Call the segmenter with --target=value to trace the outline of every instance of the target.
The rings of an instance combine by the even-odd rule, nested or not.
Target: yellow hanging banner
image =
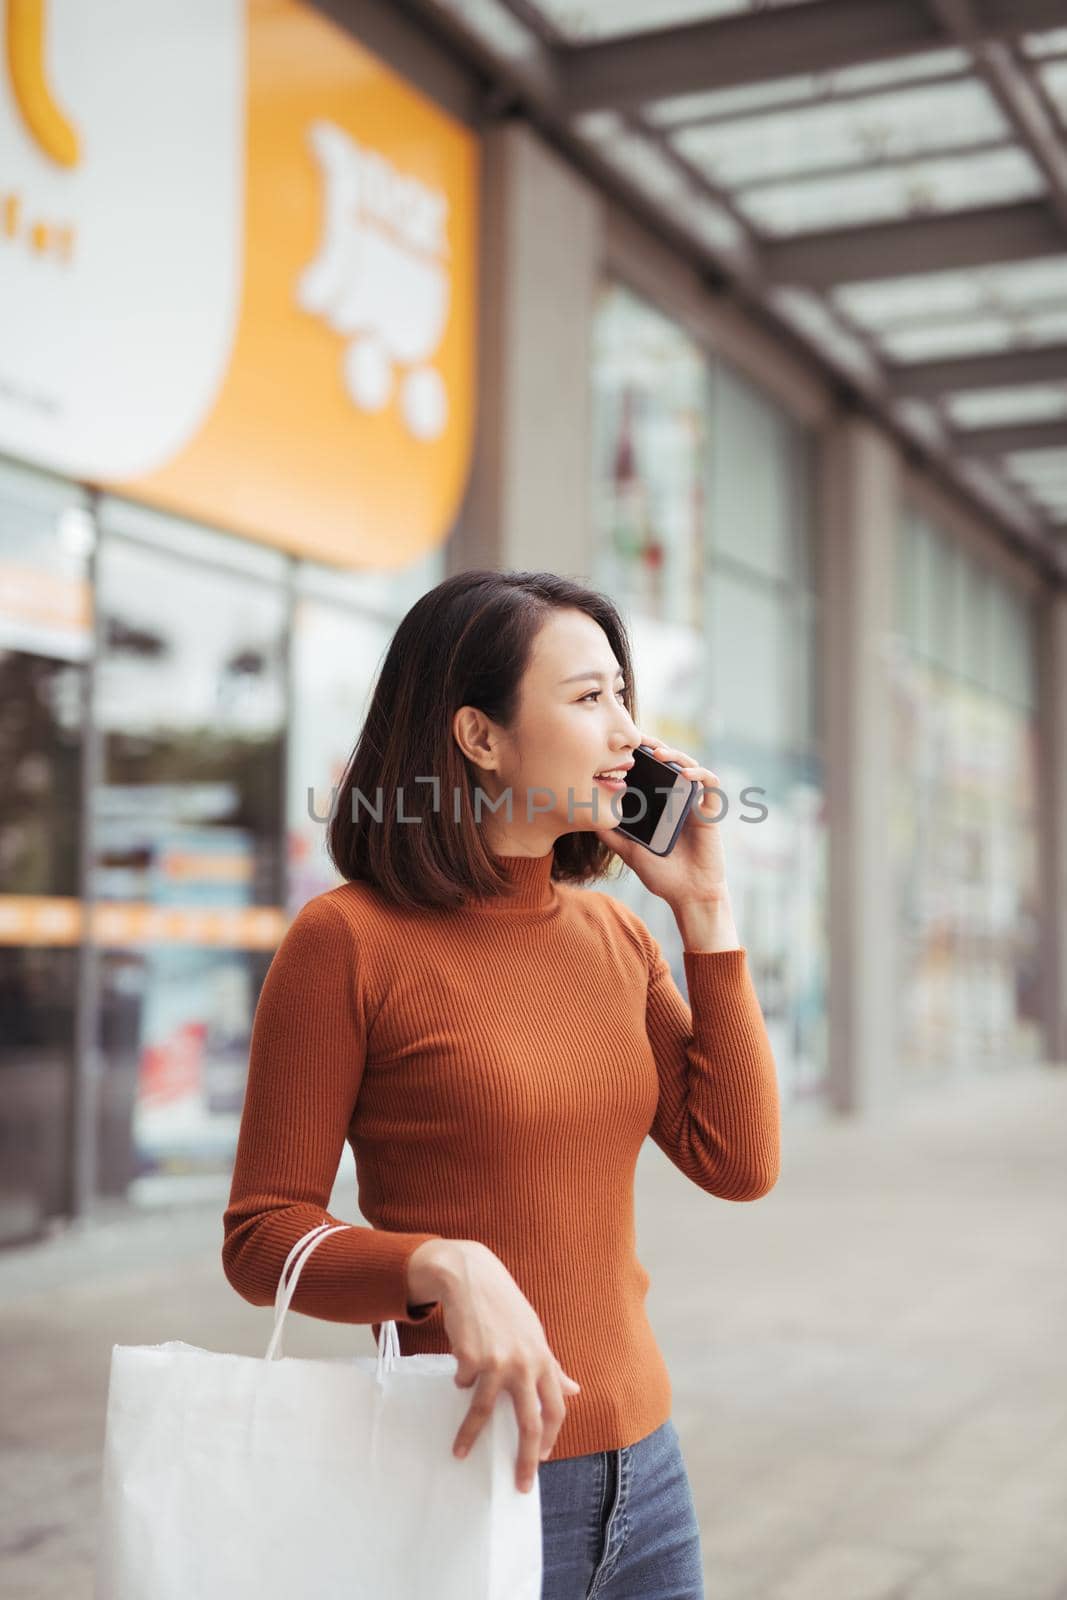
[[[326,562],[375,567],[402,566],[441,543],[451,529],[468,476],[474,428],[478,149],[476,137],[332,23],[296,0],[111,0],[106,33],[75,0],[8,0],[5,39],[8,71],[0,92],[0,142],[14,154],[0,186],[0,252],[9,286],[0,309],[0,450],[105,488]]]

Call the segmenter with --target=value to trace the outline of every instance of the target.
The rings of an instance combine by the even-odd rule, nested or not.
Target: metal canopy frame
[[[985,456],[1000,456],[1023,451],[1055,449],[1063,444],[1064,426],[1062,421],[997,425],[970,428],[967,433],[969,452]]]
[[[940,13],[940,5],[916,0],[810,0],[806,3],[767,7],[672,28],[650,30],[600,43],[553,47],[558,82],[567,113],[608,105],[631,104],[711,88],[732,87],[861,64],[964,42]],[[968,9],[976,35],[988,40],[1012,40],[1022,34],[1051,30],[1065,21],[1061,0],[972,0]],[[535,9],[518,1],[496,0],[532,23]]]
[[[915,363],[891,369],[898,391],[918,396],[938,396],[949,392],[1024,386],[1059,381],[1067,382],[1067,343],[1058,343],[1038,348],[1010,351],[989,355],[969,356]]]
[[[1067,420],[968,429],[951,424],[947,397],[961,391],[1067,382],[1067,93],[1050,94],[1031,35],[1045,35],[1067,74],[1067,20],[1063,0],[768,0],[737,0],[728,15],[710,1],[708,19],[593,38],[568,34],[553,17],[558,0],[396,0],[396,7],[476,70],[484,86],[486,116],[524,116],[556,148],[699,268],[710,290],[725,294],[820,368],[844,400],[877,417],[914,458],[927,463],[1053,581],[1067,584]],[[676,145],[678,126],[722,128],[833,103],[856,107],[885,86],[832,93],[831,74],[888,65],[891,89],[917,87],[922,57],[935,51],[960,56],[960,70],[925,72],[928,83],[980,84],[1002,131],[947,148],[951,139],[903,158],[876,151],[870,161],[825,166],[827,181],[846,182],[871,170],[901,178],[905,213],[821,227],[757,227],[746,194],[775,186],[773,178],[730,186]],[[985,300],[974,312],[1007,327],[1004,346],[901,361],[879,346],[879,329],[842,309],[848,287],[956,270],[983,277]],[[962,209],[929,203],[917,167],[951,155],[990,161],[1004,156],[1026,179],[1012,197]],[[1065,270],[1035,327],[988,272],[1044,261],[1055,271],[1060,257]],[[1039,487],[1032,493],[1018,466],[1028,449],[1041,450]],[[322,6],[358,31],[358,0],[330,0]],[[1049,453],[1063,450],[1063,493],[1047,494]],[[674,120],[656,102],[695,96],[691,111]],[[728,91],[729,111],[699,107],[710,91]],[[776,186],[802,190],[809,172]]]
[[[778,282],[805,285],[825,290],[839,283],[879,280],[902,273],[925,273],[951,268],[967,268],[1059,254],[1067,250],[1067,230],[1041,202],[1027,202],[937,216],[924,220],[902,220],[810,232],[765,246],[761,254],[770,277]]]

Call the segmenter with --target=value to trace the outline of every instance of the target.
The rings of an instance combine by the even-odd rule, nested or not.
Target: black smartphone
[[[684,778],[678,763],[661,761],[652,756],[649,747],[640,744],[633,751],[634,765],[627,774],[625,792],[613,802],[620,818],[617,829],[656,854],[667,855],[673,849],[692,805],[700,796],[703,787],[699,781]]]

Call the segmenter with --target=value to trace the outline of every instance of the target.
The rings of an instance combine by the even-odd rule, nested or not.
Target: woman
[[[397,1321],[402,1354],[454,1353],[457,1385],[474,1393],[453,1449],[465,1455],[501,1396],[513,1402],[519,1427],[518,1488],[541,1490],[545,1600],[702,1597],[700,1534],[671,1411],[670,1380],[643,1307],[650,1279],[634,1253],[633,1177],[646,1135],[705,1193],[741,1202],[767,1194],[779,1174],[779,1109],[775,1064],[731,910],[713,795],[706,793],[669,856],[660,859],[615,830],[619,788],[596,775],[627,767],[639,742],[709,786],[715,774],[638,730],[626,630],[610,600],[551,573],[473,571],[449,578],[416,601],[395,633],[330,817],[327,846],[344,883],[308,901],[289,926],[264,981],[253,1024],[249,1070],[222,1253],[227,1280],[253,1305],[270,1305],[290,1246],[324,1219],[346,1139],[356,1158],[360,1212],[373,1226],[339,1230],[306,1260],[292,1308],[343,1323]],[[618,857],[672,907],[681,933],[691,1012],[644,921],[616,897],[585,887]]]

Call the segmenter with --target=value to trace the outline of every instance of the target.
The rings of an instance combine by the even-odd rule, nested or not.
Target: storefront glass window
[[[813,509],[814,449],[810,436],[775,400],[721,361],[711,369],[711,436],[706,463],[709,505],[706,652],[709,665],[707,704],[710,764],[723,780],[731,809],[724,819],[732,892],[787,1096],[794,1101],[816,1098],[823,1090],[826,1061],[826,1014],[829,953],[826,927],[827,843],[817,686],[819,627],[817,532]]]
[[[704,358],[698,346],[673,322],[623,287],[611,285],[602,289],[594,325],[593,382],[595,581],[631,614],[696,628],[701,627],[703,512],[702,464],[706,418]]]
[[[711,403],[712,460],[717,470],[711,474],[708,491],[711,508],[709,530],[715,554],[768,579],[811,586],[810,454],[804,432],[765,394],[721,361],[713,369]]]
[[[84,752],[82,720],[92,636],[92,611],[89,573],[94,531],[82,495],[64,483],[12,466],[0,465],[0,802],[0,1243],[34,1234],[42,1218],[64,1210],[68,1202],[70,1122],[73,1101],[80,908],[80,826]]]
[[[940,1076],[1040,1054],[1036,733],[1032,626],[1028,602],[1001,575],[986,570],[941,528],[909,509],[903,521],[898,548],[896,646],[892,654],[893,740],[892,833],[896,891],[898,990],[907,1000],[898,1017],[898,1051],[905,1067],[918,1076]]]
[[[625,609],[633,637],[641,726],[702,757],[721,779],[726,804],[720,803],[734,899],[787,1097],[798,1099],[820,1092],[825,1071],[826,945],[826,839],[816,686],[818,635],[812,445],[809,435],[761,390],[708,358],[680,326],[623,288],[612,285],[601,294],[594,339],[594,580]],[[635,907],[659,940],[680,984],[684,984],[681,942],[669,911],[630,874],[614,890]]]
[[[288,913],[293,916],[309,898],[338,884],[339,878],[325,851],[326,820],[360,732],[379,667],[398,622],[418,597],[444,577],[444,551],[438,551],[413,566],[394,572],[344,574],[303,562],[297,569],[292,631],[293,716],[291,720],[287,787]]]
[[[176,1178],[187,1195],[197,1177],[214,1185],[230,1168],[243,1093],[251,1021],[262,976],[284,927],[281,853],[287,684],[287,562],[281,556],[131,508],[104,502],[97,578],[101,639],[93,717],[100,743],[99,781],[93,796],[92,894],[99,963],[99,1049],[104,1066],[99,1114],[99,1189],[146,1199],[166,1196]]]

